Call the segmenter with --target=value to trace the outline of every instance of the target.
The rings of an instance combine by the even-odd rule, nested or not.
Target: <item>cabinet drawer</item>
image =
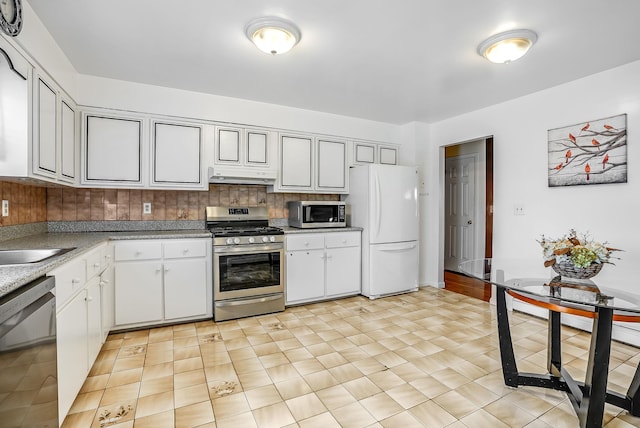
[[[80,260],[74,260],[59,267],[48,274],[55,276],[56,298],[56,304],[57,308],[61,308],[69,298],[73,296],[79,290],[84,287],[86,280],[86,268],[85,259]]]
[[[200,239],[196,240],[193,240],[169,242],[164,242],[164,258],[181,258],[202,257],[206,256],[207,250],[207,245],[211,245],[211,242],[207,239]]]
[[[299,235],[292,235],[286,237],[286,250],[291,251],[313,249],[324,249],[324,234],[301,234]]]
[[[117,242],[115,246],[115,261],[138,260],[160,259],[162,255],[161,241],[157,241],[141,241],[121,242]]]
[[[345,232],[343,233],[329,233],[325,235],[326,248],[352,247],[361,245],[361,236],[360,232]]]
[[[101,273],[105,266],[104,263],[102,248],[89,252],[86,257],[87,279],[88,280]]]

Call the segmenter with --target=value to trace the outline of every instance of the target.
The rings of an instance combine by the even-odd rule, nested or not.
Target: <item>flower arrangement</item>
[[[544,263],[545,267],[553,266],[557,263],[562,264],[572,263],[576,268],[589,268],[594,264],[613,263],[609,260],[612,258],[611,253],[618,250],[614,248],[608,247],[606,242],[602,243],[594,241],[586,234],[579,236],[575,230],[571,229],[568,234],[558,239],[548,239],[543,236],[539,242],[543,249]]]

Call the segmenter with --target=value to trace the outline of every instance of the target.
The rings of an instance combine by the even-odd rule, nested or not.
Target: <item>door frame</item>
[[[441,195],[439,231],[441,238],[439,252],[439,276],[442,280],[444,276],[444,260],[445,254],[444,250],[445,224],[445,210],[446,208],[444,203],[446,190],[444,184],[446,179],[445,174],[445,161],[447,148],[451,149],[473,143],[484,142],[484,156],[482,160],[479,160],[476,166],[476,174],[482,170],[484,178],[480,183],[476,183],[476,191],[478,194],[476,198],[476,216],[484,215],[484,228],[478,227],[476,233],[476,239],[481,237],[484,242],[484,249],[483,254],[475,254],[479,258],[488,258],[492,256],[493,229],[493,155],[494,151],[493,144],[493,136],[486,136],[439,147],[441,148],[439,153],[440,159],[439,166],[440,164]],[[476,245],[476,252],[482,252],[482,246]],[[484,186],[481,185],[484,180]]]

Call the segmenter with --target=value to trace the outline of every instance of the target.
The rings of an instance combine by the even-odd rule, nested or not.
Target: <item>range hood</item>
[[[223,167],[217,166],[215,167],[209,167],[208,172],[209,182],[220,184],[226,183],[233,184],[251,184],[274,185],[277,175],[277,171],[254,169],[250,167]]]

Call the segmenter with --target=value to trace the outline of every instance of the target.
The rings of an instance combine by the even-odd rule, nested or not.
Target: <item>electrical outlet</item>
[[[5,217],[9,216],[9,201],[7,200],[2,200],[2,216]]]
[[[152,210],[150,201],[145,203],[143,203],[143,214],[151,214]]]
[[[518,216],[521,215],[525,215],[525,210],[524,206],[520,204],[516,204],[515,206],[514,204],[514,215]]]

